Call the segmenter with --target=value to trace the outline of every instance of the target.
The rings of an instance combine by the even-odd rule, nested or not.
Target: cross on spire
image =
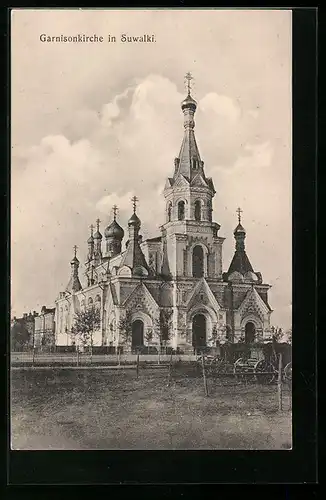
[[[77,250],[78,248],[75,244],[73,248],[74,252],[74,256],[76,259]]]
[[[96,220],[97,227],[97,231],[99,231],[99,227],[100,223],[101,222],[99,218]]]
[[[185,76],[185,81],[187,88],[188,94],[189,96],[192,89],[191,82],[194,79],[191,73],[189,72],[187,72]]]
[[[113,207],[112,207],[114,222],[116,219],[116,217],[118,209],[117,205],[113,205]]]
[[[240,225],[241,222],[241,213],[243,213],[243,212],[239,206],[236,211],[238,215],[238,221]]]
[[[93,235],[94,226],[92,223],[90,226],[91,234],[92,237]]]
[[[138,199],[136,196],[133,196],[131,200],[132,201],[133,209],[134,214],[136,211],[136,205],[139,200]]]

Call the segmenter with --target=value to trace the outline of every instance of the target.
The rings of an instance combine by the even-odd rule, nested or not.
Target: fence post
[[[33,343],[32,361],[32,366],[34,366],[35,360],[35,346]]]
[[[204,383],[205,395],[208,396],[208,389],[206,375],[205,370],[204,355],[202,352],[202,367],[203,379]]]
[[[118,365],[120,368],[121,364],[121,350],[119,345],[118,350]]]
[[[139,374],[139,351],[137,354],[136,372],[136,376],[138,380]]]
[[[77,355],[77,368],[79,365],[79,347],[77,344],[77,351],[76,349]]]
[[[171,378],[172,365],[173,349],[171,349],[170,359],[168,375],[168,382],[167,386],[171,385],[170,384]]]
[[[278,390],[278,408],[280,412],[282,409],[282,353],[280,353],[279,356],[278,375],[278,380],[277,384]]]

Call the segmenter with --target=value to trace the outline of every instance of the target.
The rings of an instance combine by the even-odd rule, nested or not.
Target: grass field
[[[12,449],[209,449],[291,449],[291,417],[289,392],[284,392],[284,405],[282,413],[277,410],[276,386],[268,386],[208,380],[209,398],[205,397],[202,379],[174,375],[171,386],[167,387],[167,370],[141,370],[137,381],[134,370],[99,370],[57,369],[40,370],[36,369],[11,371],[11,435]]]

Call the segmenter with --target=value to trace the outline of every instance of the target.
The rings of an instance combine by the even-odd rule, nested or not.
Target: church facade
[[[217,339],[234,342],[245,341],[249,342],[269,337],[271,309],[268,302],[268,292],[270,285],[264,283],[261,273],[254,271],[245,250],[246,231],[241,223],[241,212],[238,208],[238,224],[234,231],[235,253],[227,271],[223,272],[222,253],[224,238],[219,235],[220,225],[213,220],[212,199],[216,195],[213,180],[205,176],[205,169],[197,145],[194,130],[195,125],[194,118],[197,105],[189,90],[187,96],[181,104],[184,120],[184,135],[179,155],[174,161],[172,176],[167,178],[164,191],[165,203],[165,221],[161,228],[161,234],[143,241],[141,234],[141,222],[136,212],[136,198],[133,199],[133,212],[128,222],[128,237],[123,250],[124,229],[117,223],[117,209],[113,208],[113,220],[104,230],[104,239],[101,232],[99,219],[95,228],[91,227],[91,233],[87,242],[86,281],[83,287],[79,278],[79,263],[76,252],[71,262],[71,275],[67,288],[57,297],[55,311],[56,345],[70,345],[72,340],[70,333],[76,312],[93,305],[100,310],[100,327],[94,334],[94,345],[136,347],[149,345],[158,347],[162,341],[162,327],[163,323],[167,344],[180,351],[192,348],[214,345]],[[130,338],[123,342],[121,329],[127,320],[130,324]]]

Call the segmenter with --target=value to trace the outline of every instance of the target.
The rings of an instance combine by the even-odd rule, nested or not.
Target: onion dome
[[[71,261],[70,260],[71,265],[79,264],[79,261],[76,255],[77,253],[77,247],[75,244],[73,248],[74,250],[74,256]]]
[[[106,228],[104,234],[106,239],[107,238],[113,238],[117,239],[122,240],[124,236],[124,231],[122,227],[115,221],[117,220],[113,220],[111,224]]]
[[[73,265],[75,264],[79,264],[79,261],[77,257],[75,256],[74,256],[70,263]]]
[[[102,239],[102,235],[99,230],[99,227],[100,221],[98,218],[96,222],[97,226],[97,229],[93,237],[93,238],[97,240],[101,240]]]
[[[197,106],[197,102],[191,97],[190,93],[189,93],[186,98],[182,101],[181,105],[181,109],[183,110],[189,108],[193,110],[194,111],[196,111]]]
[[[128,222],[128,226],[134,226],[139,227],[141,226],[141,222],[139,218],[136,214],[135,211],[130,218]]]
[[[94,242],[94,239],[92,235],[88,238],[87,243],[89,244]]]

